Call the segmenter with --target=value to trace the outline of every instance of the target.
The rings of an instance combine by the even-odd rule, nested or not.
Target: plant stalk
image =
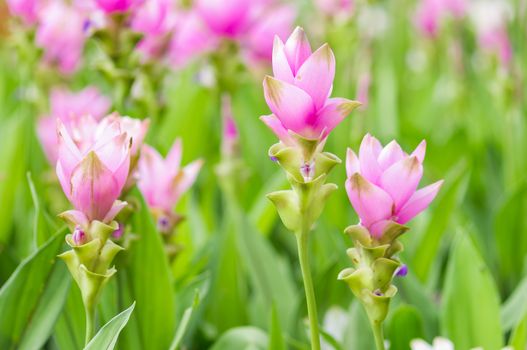
[[[95,318],[96,308],[90,303],[86,303],[85,305],[86,323],[85,342],[85,346],[88,344],[93,337],[95,332]]]
[[[376,347],[377,350],[385,350],[382,322],[376,322],[372,321],[371,324],[374,336]]]

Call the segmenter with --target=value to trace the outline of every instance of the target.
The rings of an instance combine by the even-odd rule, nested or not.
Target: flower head
[[[20,17],[25,23],[30,25],[36,23],[38,16],[38,12],[42,4],[42,0],[7,0],[7,3],[10,13],[14,16]]]
[[[196,4],[196,8],[201,17],[205,22],[210,30],[217,35],[229,37],[235,37],[242,33],[246,27],[252,5],[250,1],[242,0],[198,0]]]
[[[177,139],[165,159],[153,148],[147,145],[143,145],[138,167],[138,186],[150,208],[158,216],[157,220],[164,219],[167,223],[172,221],[173,216],[172,212],[175,206],[181,197],[190,187],[196,179],[202,164],[202,160],[197,160],[182,168],[180,166],[182,155],[182,147],[181,140]]]
[[[60,183],[65,194],[76,210],[64,213],[62,215],[84,228],[89,221],[98,220],[106,223],[111,221],[126,204],[117,200],[128,177],[130,162],[130,137],[122,130],[118,120],[111,123],[87,123],[90,117],[84,117],[86,122],[81,129],[72,129],[68,130],[62,122],[58,121],[59,150],[56,170]]]
[[[57,66],[60,71],[65,74],[70,74],[77,68],[81,59],[85,41],[85,35],[84,30],[85,18],[80,10],[59,0],[48,3],[41,11],[39,21],[39,25],[36,35],[36,45],[44,49],[44,61],[49,64]]]
[[[315,0],[315,4],[320,11],[327,15],[332,16],[336,16],[345,13],[350,13],[353,9],[353,0]]]
[[[128,11],[134,7],[138,6],[145,0],[95,0],[96,4],[100,10],[108,14],[115,13],[124,12]]]
[[[429,37],[436,37],[441,23],[446,17],[462,18],[466,13],[467,1],[465,0],[421,0],[416,12],[415,22],[417,26],[423,34]]]
[[[437,194],[444,180],[417,190],[418,186],[423,174],[423,167],[426,145],[425,141],[421,142],[415,150],[409,155],[403,151],[396,141],[391,142],[383,148],[377,139],[368,134],[364,138],[360,146],[359,157],[349,148],[346,162],[347,174],[346,189],[351,202],[360,219],[361,225],[366,227],[374,237],[380,237],[387,224],[391,221],[404,224],[428,207]]]
[[[37,125],[37,133],[46,155],[50,163],[54,165],[56,163],[58,152],[58,144],[56,119],[59,119],[68,129],[79,118],[83,116],[90,115],[96,120],[100,120],[109,110],[111,102],[108,98],[104,96],[94,87],[88,87],[78,92],[73,92],[60,88],[56,88],[52,91],[50,101],[50,111],[49,115],[40,118]]]
[[[266,101],[273,114],[261,117],[262,121],[277,135],[282,142],[288,145],[294,144],[291,132],[306,139],[315,140],[324,140],[330,132],[336,126],[360,103],[342,98],[329,98],[335,74],[335,56],[327,43],[312,53],[309,42],[303,30],[298,26],[285,43],[279,38],[275,37],[272,62],[274,77],[267,76],[264,81],[264,92]]]

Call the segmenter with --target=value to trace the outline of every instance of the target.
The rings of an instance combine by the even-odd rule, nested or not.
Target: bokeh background
[[[527,108],[526,91],[527,45],[527,3],[523,0],[441,0],[355,1],[336,12],[326,12],[315,3],[301,0],[289,3],[297,8],[294,24],[304,27],[314,49],[327,41],[336,55],[337,65],[333,94],[364,102],[330,136],[325,149],[344,159],[347,146],[356,150],[367,131],[385,143],[395,139],[409,152],[424,138],[428,144],[423,185],[444,178],[445,183],[433,205],[411,223],[411,229],[403,238],[405,249],[400,258],[409,267],[409,274],[395,282],[398,288],[385,329],[393,349],[408,349],[411,338],[449,337],[460,350],[482,345],[486,350],[497,350],[512,341],[517,349],[525,349],[527,322],[527,286],[525,258],[527,254]],[[284,228],[265,193],[288,187],[284,174],[267,156],[267,150],[277,139],[257,117],[269,113],[263,97],[262,80],[271,70],[269,63],[247,60],[228,45],[195,57],[184,64],[169,64],[155,60],[131,73],[134,79],[140,80],[138,98],[123,104],[114,103],[113,109],[136,118],[152,118],[146,141],[165,154],[178,136],[183,140],[184,164],[201,157],[205,162],[197,182],[178,204],[177,212],[185,217],[172,241],[181,249],[168,266],[169,279],[158,271],[166,266],[155,261],[160,252],[147,247],[135,255],[127,251],[116,263],[120,274],[107,288],[100,311],[101,323],[129,305],[124,301],[134,299],[139,303],[118,344],[123,349],[156,349],[147,334],[159,345],[166,338],[199,291],[199,300],[183,339],[187,349],[217,349],[274,348],[281,338],[290,349],[307,349],[305,302],[293,235]],[[5,3],[0,4],[0,285],[4,284],[21,261],[35,252],[35,231],[62,226],[56,215],[68,207],[34,130],[38,119],[49,112],[49,95],[53,86],[64,86],[74,91],[93,84],[110,97],[118,87],[99,65],[96,42],[87,40],[81,65],[73,74],[63,75],[42,64],[42,49],[34,45],[34,34],[11,16]],[[337,281],[338,272],[351,264],[345,250],[352,245],[342,230],[358,221],[344,191],[345,169],[341,164],[328,179],[339,185],[311,236],[311,263],[326,349],[373,349],[370,331],[363,312],[344,283]],[[222,119],[220,101],[226,90],[232,97],[233,115],[239,129],[240,165],[235,196],[226,195],[217,172],[221,156]],[[77,287],[71,283],[44,348],[79,349],[84,328]],[[140,98],[149,91],[155,94],[154,102]],[[141,218],[129,230],[141,231]]]

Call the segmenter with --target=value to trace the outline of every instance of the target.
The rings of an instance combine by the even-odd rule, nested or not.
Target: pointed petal
[[[90,220],[102,220],[111,208],[114,202],[118,197],[120,193],[117,182],[112,173],[100,160],[97,156],[95,152],[91,151],[82,161],[73,172],[71,177],[72,197],[72,202],[77,210],[83,211]]]
[[[423,167],[416,157],[408,157],[394,164],[381,174],[380,185],[392,198],[394,202],[396,211],[402,207],[415,192],[423,174]]]
[[[295,79],[294,84],[299,87],[310,95],[317,110],[323,107],[329,95],[335,74],[335,58],[333,53],[328,44],[325,44],[314,52],[302,65],[298,70]]]
[[[182,141],[179,137],[174,143],[171,148],[166,158],[165,163],[169,168],[174,169],[176,169],[176,173],[179,169],[181,164],[182,154]]]
[[[264,90],[266,102],[271,110],[281,121],[285,128],[293,131],[303,136],[310,137],[313,135],[306,136],[304,131],[309,128],[308,121],[314,114],[314,107],[311,99],[309,95],[299,88],[285,82],[267,76],[264,80]]]
[[[39,119],[37,123],[37,134],[45,154],[50,164],[55,165],[57,161],[58,155],[58,146],[57,127],[57,123],[55,118],[51,117],[45,117]]]
[[[282,142],[287,145],[293,145],[294,142],[287,130],[284,127],[278,118],[273,114],[269,115],[261,116],[260,120],[265,123]]]
[[[319,130],[325,130],[324,137],[328,134],[346,117],[357,107],[361,104],[358,102],[342,98],[332,98],[327,100],[325,106],[318,112],[316,122],[312,129]]]
[[[294,80],[293,73],[285,52],[285,48],[283,42],[278,36],[274,36],[274,42],[272,56],[272,63],[273,73],[274,77],[278,79],[292,84]]]
[[[113,204],[110,210],[108,211],[103,220],[104,223],[110,223],[121,210],[128,205],[128,203],[124,201],[116,200]]]
[[[366,179],[376,185],[380,176],[382,172],[380,165],[378,163],[377,158],[381,151],[382,147],[379,141],[375,138],[369,134],[366,134],[361,143],[359,151],[359,157],[360,163],[361,173]]]
[[[61,164],[62,170],[66,178],[70,177],[73,170],[79,163],[82,157],[80,152],[71,137],[68,131],[64,125],[61,121],[57,119],[58,135],[58,143],[59,141],[58,152],[59,161]]]
[[[197,160],[185,166],[182,170],[182,175],[177,177],[174,184],[174,195],[173,199],[174,203],[190,188],[195,181],[203,164],[203,160]]]
[[[357,172],[346,181],[346,188],[349,199],[352,205],[360,218],[362,225],[367,227],[379,221],[388,219],[391,217],[392,213],[393,202],[391,198],[384,190],[373,184],[364,178]]]
[[[346,169],[347,177],[349,178],[356,173],[360,173],[360,163],[358,158],[351,148],[347,149],[346,165]]]
[[[411,156],[416,156],[420,163],[423,163],[425,157],[426,151],[426,140],[422,140],[421,142],[412,153]]]
[[[405,158],[407,155],[402,149],[398,143],[393,139],[389,144],[384,147],[380,153],[378,158],[378,162],[381,167],[383,171],[387,169],[395,163]]]
[[[406,203],[402,209],[396,214],[398,218],[397,222],[401,224],[405,224],[429,206],[429,205],[436,196],[444,181],[440,179],[440,181],[418,190],[410,198]]]
[[[304,31],[301,27],[296,27],[296,28],[287,40],[285,44],[285,52],[290,66],[292,70],[293,75],[296,75],[297,71],[306,60],[312,53],[311,49],[310,44]]]

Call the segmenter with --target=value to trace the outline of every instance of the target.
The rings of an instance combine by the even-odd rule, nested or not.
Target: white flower
[[[412,340],[410,344],[411,350],[454,350],[454,344],[449,340],[445,338],[439,337],[435,337],[431,346],[422,339],[416,339]],[[513,350],[513,347],[506,347],[501,350]],[[484,350],[482,347],[478,347],[471,350]]]

